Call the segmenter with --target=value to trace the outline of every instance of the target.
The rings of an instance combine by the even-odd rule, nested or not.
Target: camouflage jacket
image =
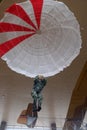
[[[33,90],[37,92],[38,93],[40,93],[44,87],[46,85],[47,81],[44,77],[44,79],[39,79],[39,77],[37,75],[34,80]]]

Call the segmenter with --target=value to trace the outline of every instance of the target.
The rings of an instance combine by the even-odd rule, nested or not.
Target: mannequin
[[[45,76],[39,75],[35,77],[33,87],[31,94],[31,95],[33,99],[33,112],[38,111],[38,113],[41,109],[41,108],[43,97],[41,93],[43,89],[47,82],[46,78],[43,77]]]

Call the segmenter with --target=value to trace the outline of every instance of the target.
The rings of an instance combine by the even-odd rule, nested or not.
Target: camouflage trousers
[[[31,95],[33,99],[33,103],[37,105],[36,106],[42,107],[41,106],[42,103],[43,97],[41,94],[42,93],[38,93],[33,89],[31,93]]]

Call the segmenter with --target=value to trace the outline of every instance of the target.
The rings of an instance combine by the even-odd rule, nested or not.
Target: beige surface
[[[39,126],[50,126],[52,122],[56,122],[56,125],[59,127],[63,127],[64,122],[64,118],[65,120],[67,114],[71,96],[73,90],[75,86],[77,80],[84,64],[87,59],[87,19],[86,15],[87,9],[87,1],[85,0],[60,0],[63,2],[67,5],[68,5],[70,9],[74,12],[81,26],[81,30],[83,43],[80,55],[75,59],[71,65],[62,72],[53,77],[49,77],[47,85],[43,91],[44,101],[43,100],[42,110],[39,114],[39,118],[37,124]],[[31,93],[30,95],[31,91],[33,82],[33,79],[31,79],[22,75],[16,73],[10,70],[7,66],[5,62],[3,62],[0,58],[0,121],[4,120],[8,122],[8,125],[18,125],[17,123],[17,119],[19,115],[22,110],[26,109],[28,103],[32,102]],[[3,12],[5,9],[6,8],[14,2],[13,0],[3,0],[3,1],[0,6],[0,17],[2,17]],[[14,0],[16,1],[18,0]]]
[[[76,84],[76,86],[74,90],[72,95],[70,104],[69,111],[67,115],[67,118],[74,118],[75,117],[76,118],[77,116],[81,116],[79,115],[83,113],[81,113],[78,115],[74,115],[76,107],[77,108],[81,108],[82,105],[83,107],[85,102],[86,103],[85,107],[87,108],[87,61],[86,64],[84,66],[84,68],[83,68],[81,73]],[[83,108],[85,109],[84,106]]]

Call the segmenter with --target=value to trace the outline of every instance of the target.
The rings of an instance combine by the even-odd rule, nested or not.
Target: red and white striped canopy
[[[6,10],[4,18],[0,21],[0,57],[7,62],[8,66],[13,70],[21,74],[23,74],[30,77],[34,77],[39,74],[40,74],[46,77],[54,75],[58,73],[64,69],[65,67],[69,66],[75,57],[79,54],[81,46],[81,39],[79,25],[74,15],[68,8],[64,3],[51,0],[27,0],[26,2],[18,3],[13,5],[9,8]]]

